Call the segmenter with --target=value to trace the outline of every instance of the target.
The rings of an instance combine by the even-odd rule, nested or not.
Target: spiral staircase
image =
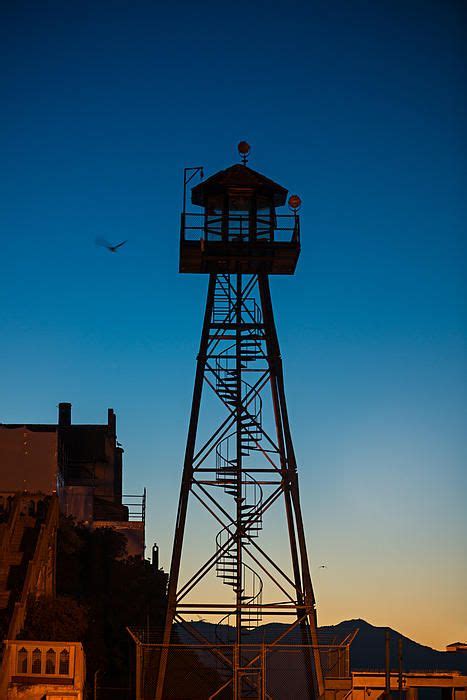
[[[240,416],[233,431],[222,439],[216,446],[216,483],[226,494],[234,498],[239,515],[235,523],[231,523],[218,532],[216,539],[217,554],[216,575],[226,585],[230,586],[242,602],[242,632],[246,633],[256,628],[263,621],[259,606],[262,602],[263,581],[258,573],[243,561],[239,567],[238,554],[238,532],[242,549],[251,546],[251,540],[258,537],[262,529],[262,513],[263,492],[261,486],[243,465],[243,460],[260,447],[262,436],[262,400],[256,389],[242,378],[242,370],[247,369],[249,364],[262,356],[261,343],[254,330],[243,331],[239,341],[240,349],[239,355],[241,370],[238,370],[236,342],[225,349],[216,357],[216,393],[232,413],[240,407]],[[228,287],[221,282],[221,287],[217,296],[213,312],[214,317],[232,318],[235,310],[228,293]],[[255,300],[251,298],[247,312],[256,325],[261,323],[261,314]],[[216,636],[222,641],[221,627],[229,622],[228,615],[218,622]],[[241,461],[236,453],[240,451]]]

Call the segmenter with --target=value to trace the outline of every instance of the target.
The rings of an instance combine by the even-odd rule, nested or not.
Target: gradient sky
[[[288,399],[300,468],[302,496],[321,624],[357,617],[395,628],[422,643],[439,647],[467,636],[466,316],[465,169],[465,3],[452,0],[260,2],[45,1],[2,3],[0,19],[1,70],[0,75],[0,182],[0,422],[55,422],[58,401],[72,401],[76,422],[104,422],[108,405],[117,410],[119,439],[125,447],[126,490],[149,489],[148,542],[159,541],[163,566],[168,567],[206,283],[202,276],[177,275],[178,233],[183,166],[204,164],[208,175],[237,161],[235,144],[244,137],[253,145],[250,165],[302,196],[302,252],[296,276],[271,281],[285,366]],[[128,245],[113,257],[93,242],[99,234],[113,241],[129,238]]]

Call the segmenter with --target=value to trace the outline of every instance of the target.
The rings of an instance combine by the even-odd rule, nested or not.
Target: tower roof
[[[266,195],[272,198],[274,206],[281,206],[285,203],[287,195],[287,190],[272,180],[243,164],[236,164],[216,173],[192,189],[192,203],[201,206],[205,206],[205,198],[207,194],[212,194],[221,192],[229,188],[246,188],[255,190],[259,194]]]

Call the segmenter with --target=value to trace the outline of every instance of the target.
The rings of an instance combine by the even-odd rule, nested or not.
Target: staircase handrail
[[[20,599],[15,604],[8,631],[8,640],[16,639],[24,625],[28,600],[30,595],[36,588],[37,582],[42,565],[47,563],[48,559],[50,537],[56,529],[58,525],[59,515],[59,504],[57,495],[53,494],[51,497],[47,511],[45,523],[41,523],[40,530],[33,557],[29,562]]]

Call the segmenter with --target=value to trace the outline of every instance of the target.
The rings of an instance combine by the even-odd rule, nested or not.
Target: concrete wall
[[[49,431],[39,431],[31,430],[26,426],[8,428],[0,426],[0,491],[16,491],[27,490],[31,492],[42,492],[48,494],[57,491],[57,474],[58,470],[57,457],[57,434],[55,430]]]

